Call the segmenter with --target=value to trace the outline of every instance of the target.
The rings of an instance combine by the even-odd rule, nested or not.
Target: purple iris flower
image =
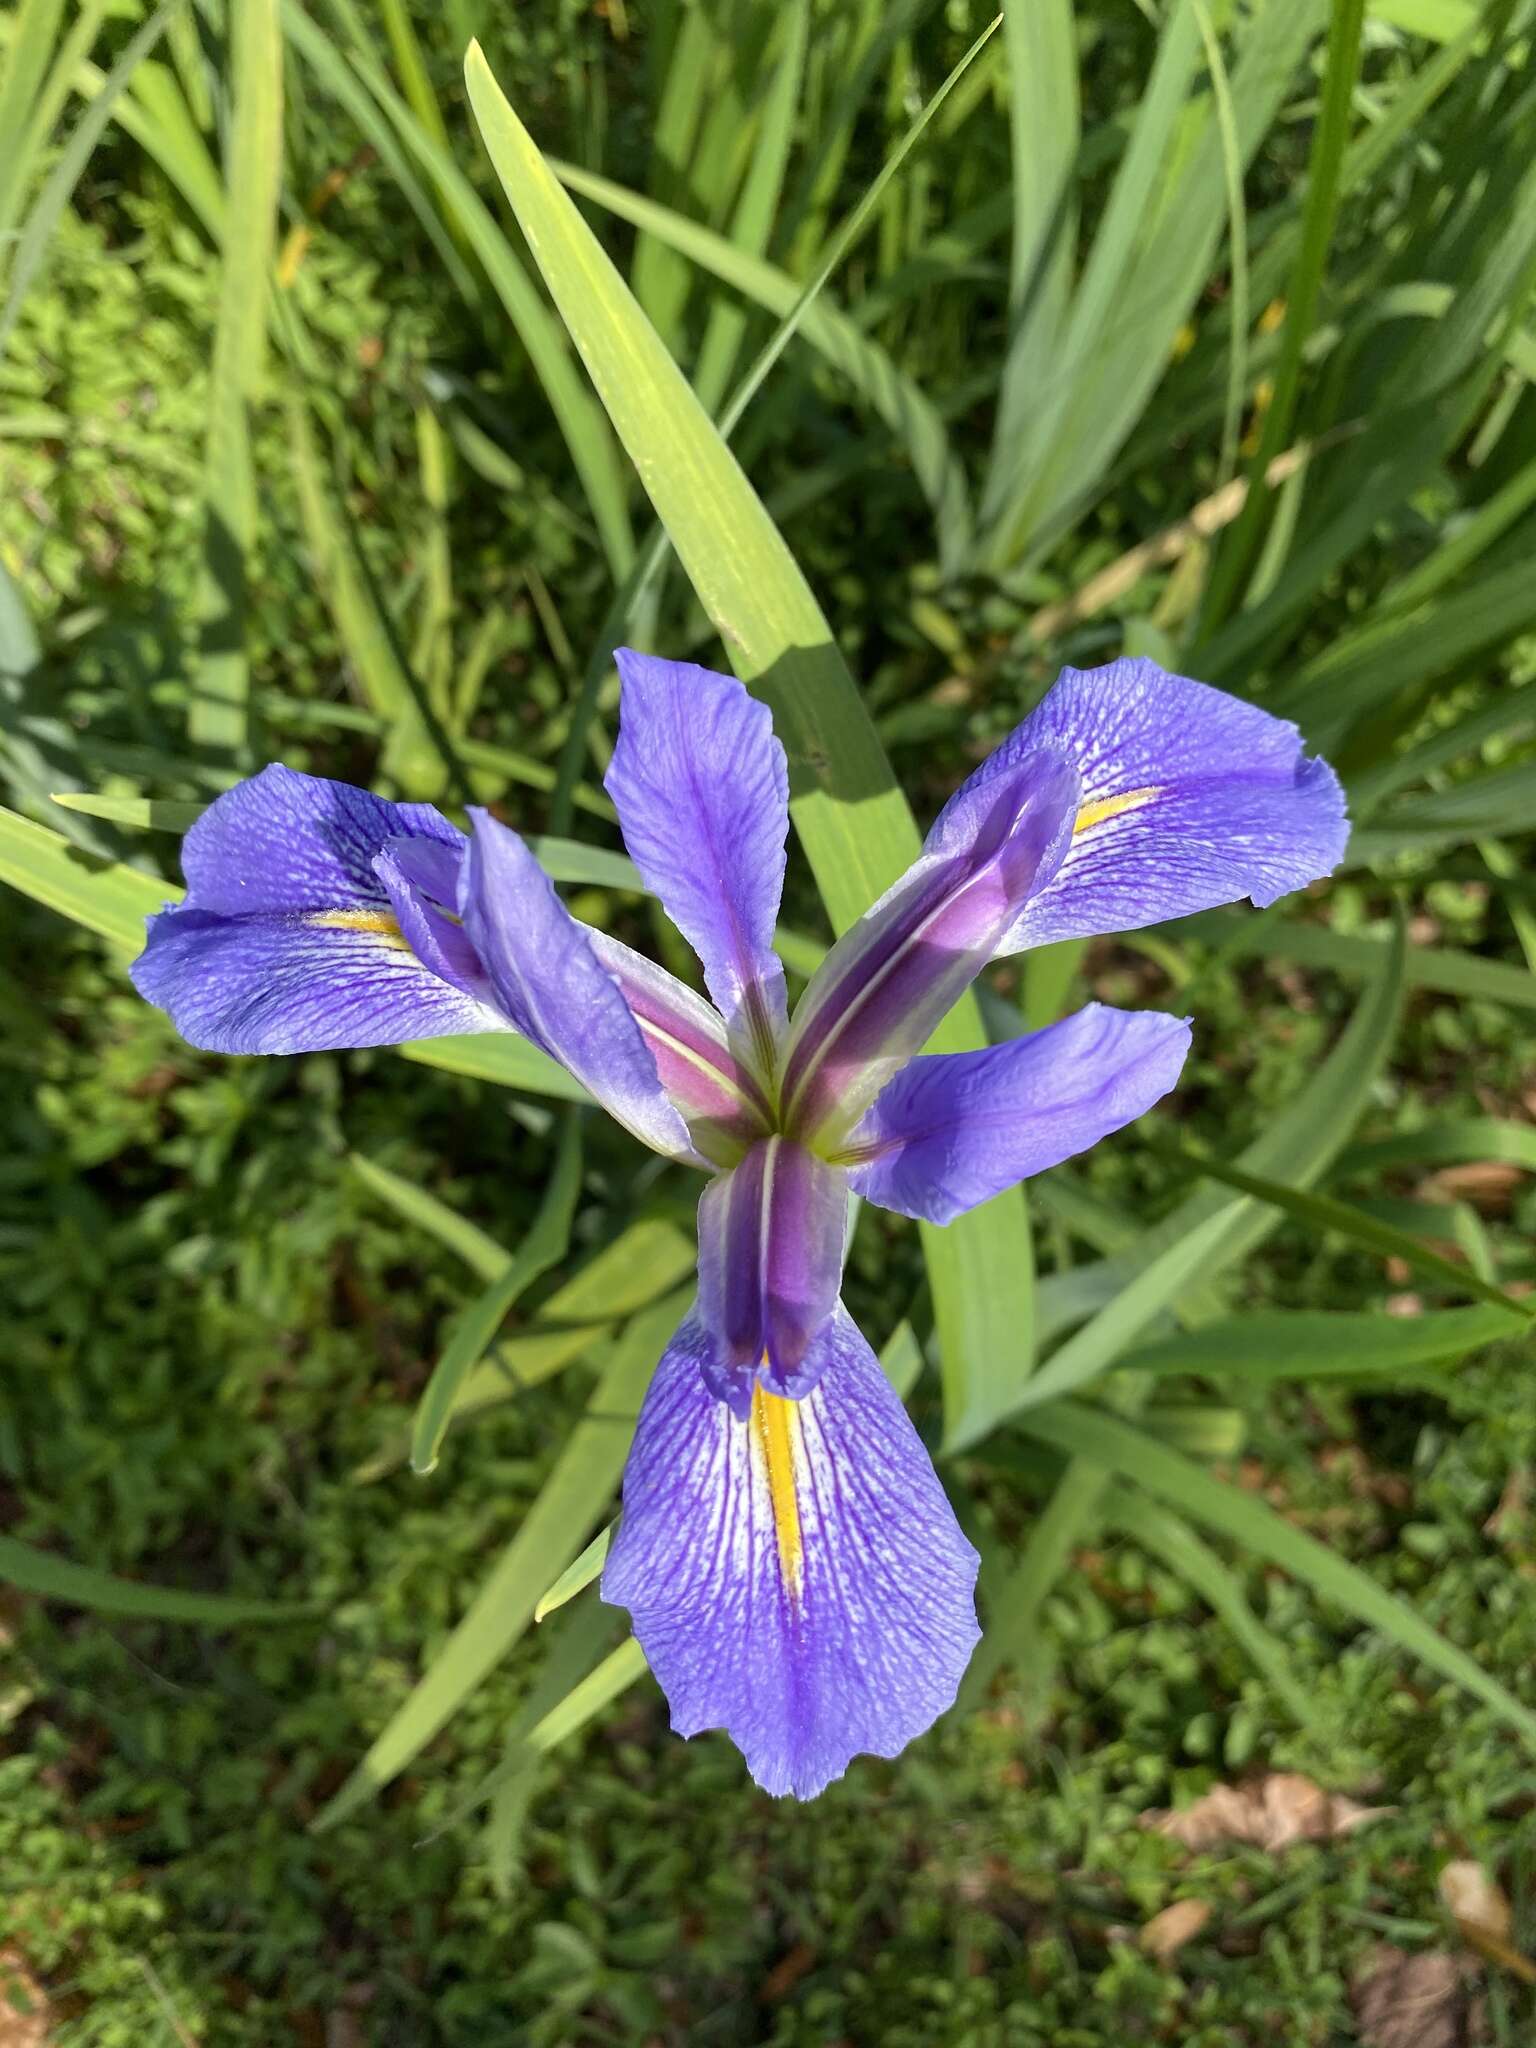
[[[622,650],[621,731],[607,780],[631,857],[699,957],[711,1003],[628,947],[572,918],[522,838],[480,809],[465,837],[435,811],[273,766],[219,798],[186,836],[187,900],[153,918],[133,979],[195,1045],[228,1053],[290,1053],[477,1031],[520,1031],[560,1062],[626,1127],[660,1153],[701,1170],[698,1300],[662,1358],[639,1417],[601,1596],[625,1609],[683,1736],[723,1726],[768,1792],[812,1797],[864,1752],[893,1757],[951,1704],[978,1635],[973,1594],[978,1564],[904,1408],[839,1298],[850,1191],[905,1215],[942,1224],[1131,1122],[1175,1085],[1190,1043],[1188,1020],[1094,1004],[1043,1030],[973,1053],[923,1055],[932,1031],[987,961],[1040,944],[1132,929],[1246,897],[1262,906],[1330,871],[1348,837],[1342,790],[1326,762],[1303,757],[1297,730],[1251,705],[1137,659],[1062,675],[1042,703],[952,795],[910,870],[835,943],[790,1017],[773,937],[786,861],[789,778],[768,710],[730,677]]]

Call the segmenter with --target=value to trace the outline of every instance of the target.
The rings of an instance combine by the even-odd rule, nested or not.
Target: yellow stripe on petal
[[[1081,806],[1076,815],[1073,828],[1074,836],[1121,815],[1142,808],[1158,799],[1164,793],[1158,787],[1148,787],[1090,801]]]
[[[307,920],[311,925],[321,928],[372,933],[384,937],[391,946],[408,951],[410,947],[393,915],[389,913],[360,910],[336,910],[310,914]]]
[[[791,1595],[798,1596],[802,1582],[803,1547],[796,1474],[800,1437],[800,1420],[796,1403],[768,1392],[759,1384],[754,1387],[751,1416],[752,1439],[766,1477],[782,1576]]]

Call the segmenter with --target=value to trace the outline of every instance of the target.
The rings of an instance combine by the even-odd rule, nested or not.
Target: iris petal
[[[663,1358],[644,1404],[625,1476],[623,1512],[602,1578],[602,1598],[629,1610],[636,1636],[669,1702],[673,1728],[683,1736],[722,1727],[743,1753],[754,1780],[771,1794],[813,1798],[862,1752],[892,1758],[950,1706],[979,1634],[973,1603],[978,1556],[964,1538],[917,1433],[859,1331],[841,1308],[820,1339],[830,1353],[820,1384],[801,1402],[782,1401],[758,1388],[745,1420],[710,1395],[700,1372],[712,1341],[698,1322],[685,1323]]]
[[[572,917],[522,838],[481,809],[470,810],[475,828],[461,878],[459,908],[465,931],[483,967],[500,1008],[522,1032],[576,1076],[611,1115],[657,1152],[703,1165],[681,1113],[662,1087],[653,1055],[615,980],[600,963],[587,928]]]
[[[232,916],[377,906],[383,896],[372,866],[376,856],[391,837],[431,840],[451,848],[462,845],[462,835],[429,804],[395,804],[346,783],[306,775],[275,763],[218,798],[189,829],[181,849],[189,902],[200,910]]]
[[[914,866],[829,952],[797,1007],[786,1051],[782,1088],[786,1130],[821,1143],[848,1129],[903,1063],[916,1053],[988,959],[1030,895],[1046,885],[1065,854],[1080,796],[1077,776],[1058,756],[1036,751],[1014,760],[1006,771],[948,805]]]
[[[711,996],[744,1053],[766,1071],[785,1017],[784,972],[772,948],[783,882],[788,818],[788,782],[784,750],[773,734],[770,713],[734,679],[703,668],[620,649],[616,657],[622,684],[620,734],[604,784],[617,807],[626,845],[648,885],[698,953]]]
[[[841,1277],[847,1207],[846,1179],[838,1169],[778,1135],[757,1142],[733,1171],[714,1178],[705,1189],[699,1204],[700,1320],[716,1340],[708,1374],[715,1391],[744,1415],[757,1379],[774,1391],[797,1398],[808,1392],[826,1359],[813,1342],[834,1311]]]
[[[849,1139],[849,1181],[855,1193],[900,1213],[943,1224],[1026,1178],[1061,1162],[1140,1116],[1176,1084],[1191,1042],[1188,1021],[1153,1012],[1123,1012],[1092,1003],[1082,1010],[1036,1033],[975,1052],[922,1056],[910,1062],[883,1091]]]
[[[688,1122],[697,1145],[715,1163],[730,1166],[770,1127],[769,1106],[755,1074],[735,1057],[720,1015],[710,1004],[660,966],[600,931],[585,927],[596,957],[615,981],[641,1029],[664,1089]]]
[[[1304,757],[1298,728],[1221,690],[1165,672],[1149,660],[1128,658],[1088,672],[1067,668],[1039,706],[958,791],[935,828],[1023,758],[1046,747],[1071,763],[1081,778],[1082,794],[1070,845],[1054,876],[1024,904],[996,950],[1004,954],[1055,941],[1137,928],[1247,897],[1262,907],[1328,873],[1341,859],[1349,834],[1338,777],[1323,759]]]
[[[416,960],[386,905],[375,911],[229,917],[179,905],[151,918],[146,948],[128,970],[139,993],[168,1012],[183,1038],[198,1048],[228,1054],[282,1054],[397,1044],[412,1039],[507,1029],[506,1021],[459,988],[449,985]]]
[[[182,852],[189,890],[185,903],[150,919],[146,948],[129,970],[140,993],[168,1011],[185,1039],[203,1049],[236,1054],[283,1053],[389,1044],[417,1038],[509,1028],[468,979],[433,971],[438,962],[417,957],[400,919],[415,912],[417,894],[403,882],[396,901],[374,865],[387,846],[403,861],[423,857],[452,866],[463,838],[429,805],[395,805],[351,786],[273,766],[219,797],[189,830]]]

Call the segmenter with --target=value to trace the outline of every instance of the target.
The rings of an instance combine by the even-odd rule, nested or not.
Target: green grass
[[[237,53],[216,10],[27,6],[0,20],[0,109],[25,115],[0,192],[0,724],[0,1095],[0,1856],[10,1943],[45,1983],[58,2047],[711,2043],[1342,2048],[1358,2039],[1349,1987],[1376,1943],[1460,1950],[1434,1889],[1448,1855],[1483,1859],[1513,1899],[1515,1946],[1536,1952],[1532,1760],[1536,1426],[1529,1341],[1497,1302],[1534,1284],[1532,777],[1536,101],[1521,10],[1406,2],[1354,9],[1020,7],[935,107],[989,17],[962,5],[416,7],[342,0],[241,11]],[[896,1764],[865,1761],[809,1808],[761,1798],[721,1737],[684,1744],[590,1586],[535,1626],[534,1605],[610,1513],[623,1424],[688,1272],[695,1186],[591,1115],[577,1123],[531,1047],[220,1062],[191,1053],[122,981],[122,946],[176,876],[174,826],[265,758],[440,802],[490,801],[537,836],[578,911],[690,972],[622,860],[603,794],[620,637],[740,669],[773,702],[797,775],[786,955],[797,972],[900,863],[918,826],[1068,662],[1144,651],[1292,714],[1346,769],[1358,831],[1346,873],[1267,918],[1241,910],[993,971],[979,1015],[994,1031],[1092,997],[1194,1013],[1197,1052],[1169,1106],[1028,1192],[1034,1250],[1017,1200],[967,1237],[865,1214],[850,1257],[849,1304],[878,1344],[905,1328],[915,1411],[985,1557],[986,1650],[962,1706]],[[1261,1768],[1295,1768],[1394,1811],[1338,1845],[1188,1856],[1139,1824],[1145,1811]],[[1071,624],[1034,622],[1239,475],[1304,442],[1311,458]],[[1519,2048],[1536,2014],[1521,1978],[1480,1964],[1473,2040]],[[1180,1897],[1213,1911],[1171,1966],[1142,1954],[1137,1930]]]

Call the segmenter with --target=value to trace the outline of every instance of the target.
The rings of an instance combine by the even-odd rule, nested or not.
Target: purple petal
[[[201,1049],[230,1054],[279,1054],[396,1044],[410,1039],[508,1029],[505,1020],[459,988],[445,983],[415,958],[386,906],[383,910],[230,917],[182,905],[150,918],[146,949],[128,970],[140,994],[167,1011],[185,1040]]]
[[[669,1702],[673,1729],[685,1736],[721,1727],[739,1747],[756,1782],[771,1794],[813,1798],[863,1752],[893,1758],[951,1705],[978,1636],[973,1593],[979,1559],[963,1536],[916,1431],[856,1326],[840,1308],[824,1339],[832,1354],[824,1379],[804,1400],[788,1403],[757,1389],[748,1419],[740,1419],[709,1393],[699,1369],[710,1339],[697,1323],[685,1323],[663,1358],[642,1409],[625,1476],[623,1513],[603,1572],[602,1598],[629,1610],[637,1639]]]
[[[1176,1084],[1190,1045],[1189,1021],[1151,1012],[1125,1012],[1094,1003],[1042,1031],[977,1052],[919,1057],[910,1062],[883,1091],[849,1139],[850,1185],[861,1196],[906,1215],[944,1224],[1027,1177],[1057,1164],[1139,1117]]]
[[[832,947],[797,1008],[788,1043],[782,1087],[786,1130],[825,1141],[850,1127],[882,1087],[921,1046],[989,958],[1029,897],[1048,884],[1068,846],[1079,797],[1076,773],[1056,755],[1037,752],[1015,758],[1006,772],[958,792],[930,834],[921,857],[901,880]]]
[[[494,1001],[490,985],[473,947],[452,909],[458,901],[459,879],[468,844],[461,839],[453,846],[438,841],[391,838],[373,861],[374,872],[388,899],[402,934],[417,958],[445,981],[487,1003]]]
[[[697,1147],[716,1164],[735,1165],[747,1148],[771,1128],[769,1106],[756,1076],[735,1058],[721,1018],[710,1004],[660,966],[603,933],[585,927],[597,959],[615,981],[641,1029],[664,1089],[687,1121]]]
[[[641,874],[700,957],[707,987],[734,1038],[766,1069],[785,1017],[784,973],[772,947],[785,867],[789,790],[784,750],[773,734],[770,713],[735,680],[700,667],[619,649],[615,656],[622,683],[620,735],[604,784],[618,808],[625,843]]]
[[[572,918],[522,838],[481,809],[471,810],[474,831],[460,881],[459,910],[466,933],[486,973],[498,1005],[520,1031],[567,1068],[618,1121],[659,1153],[701,1164],[682,1115],[663,1088],[652,1053],[615,980],[600,963],[587,928]]]
[[[1148,659],[1126,659],[1088,672],[1065,668],[1047,697],[950,800],[952,810],[1040,747],[1059,751],[1079,772],[1083,792],[1071,846],[1053,879],[1025,905],[998,950],[1012,952],[1054,941],[1133,929],[1247,897],[1261,907],[1329,873],[1342,856],[1349,832],[1343,795],[1333,770],[1321,758],[1304,758],[1296,727],[1226,693],[1162,670]]]
[[[424,892],[402,879],[392,888],[374,867],[390,848],[402,862],[424,855],[451,868],[463,838],[429,805],[393,805],[362,790],[274,765],[218,798],[190,829],[182,852],[189,888],[185,904],[150,919],[146,949],[129,971],[139,992],[168,1011],[185,1039],[205,1049],[229,1053],[283,1053],[396,1043],[406,1039],[508,1028],[482,999],[488,992],[429,951],[418,957],[411,942],[432,913]],[[401,919],[414,920],[409,938]]]
[[[275,763],[218,798],[189,829],[181,849],[190,908],[229,915],[380,907],[386,898],[372,867],[375,858],[391,838],[427,839],[454,848],[464,839],[433,807],[423,804],[394,804],[348,784],[309,776]]]
[[[841,1277],[847,1204],[846,1176],[803,1148],[775,1135],[754,1145],[739,1166],[709,1182],[699,1204],[700,1321],[716,1340],[708,1372],[715,1391],[745,1414],[756,1380],[775,1392],[797,1398],[810,1390],[826,1361],[813,1345],[834,1310]]]

